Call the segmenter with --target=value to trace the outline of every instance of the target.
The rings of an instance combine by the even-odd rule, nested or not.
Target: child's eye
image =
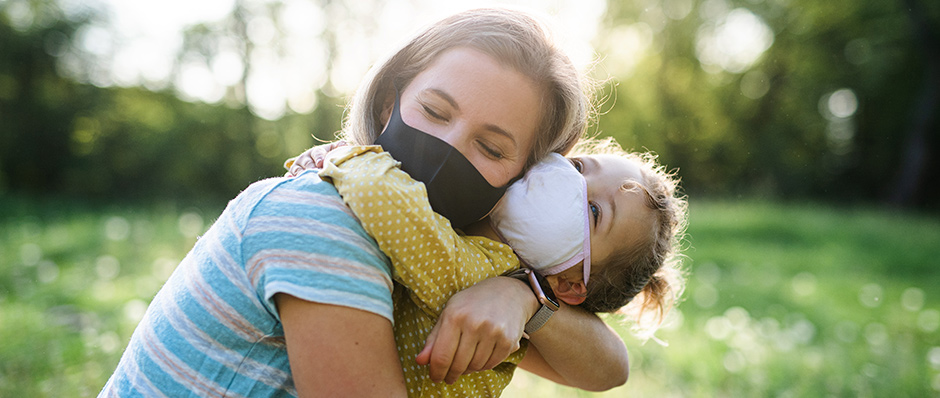
[[[600,211],[598,206],[595,203],[591,202],[589,204],[589,208],[591,212],[594,219],[594,223],[596,227],[599,216]]]
[[[583,174],[583,165],[580,159],[576,158],[570,158],[569,160],[578,172]]]

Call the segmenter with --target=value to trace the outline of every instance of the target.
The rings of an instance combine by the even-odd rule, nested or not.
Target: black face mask
[[[409,174],[412,178],[425,184],[432,209],[450,220],[453,227],[462,228],[486,216],[501,198],[509,184],[499,188],[491,186],[474,166],[458,150],[442,140],[407,125],[403,121],[400,114],[400,98],[396,97],[394,108],[390,119],[385,129],[375,142],[401,164],[401,169]]]

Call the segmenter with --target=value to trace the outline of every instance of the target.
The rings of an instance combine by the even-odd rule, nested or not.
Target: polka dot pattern
[[[416,181],[398,168],[398,163],[386,153],[375,152],[373,147],[352,147],[344,156],[331,159],[320,173],[321,177],[329,178],[370,235],[374,237],[380,248],[391,260],[396,287],[393,296],[395,307],[395,335],[410,397],[482,397],[499,396],[510,380],[515,367],[525,354],[526,343],[495,369],[462,376],[452,385],[431,382],[426,366],[416,365],[415,359],[449,298],[454,294],[483,280],[519,267],[519,262],[509,246],[483,237],[462,236],[455,231],[447,219],[433,212],[428,201],[424,184]]]

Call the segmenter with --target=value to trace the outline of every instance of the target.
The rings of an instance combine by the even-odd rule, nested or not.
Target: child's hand
[[[310,148],[295,158],[288,159],[283,166],[289,170],[284,176],[293,177],[299,175],[305,170],[315,168],[322,168],[324,159],[327,153],[334,149],[348,145],[345,141],[340,140],[335,142],[321,145]]]
[[[491,369],[502,362],[513,352],[519,349],[525,323],[539,306],[529,287],[512,278],[494,277],[483,281],[454,295],[447,303],[437,323],[431,332],[421,353],[417,355],[416,362],[420,365],[429,365],[429,374],[432,381],[437,382],[444,381],[450,384],[456,382],[459,376],[477,371]]]

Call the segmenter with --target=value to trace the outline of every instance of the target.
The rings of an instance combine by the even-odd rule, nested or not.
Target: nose
[[[594,178],[591,173],[583,173],[582,176],[585,180],[587,193],[589,198],[597,195],[598,184],[595,183]]]

